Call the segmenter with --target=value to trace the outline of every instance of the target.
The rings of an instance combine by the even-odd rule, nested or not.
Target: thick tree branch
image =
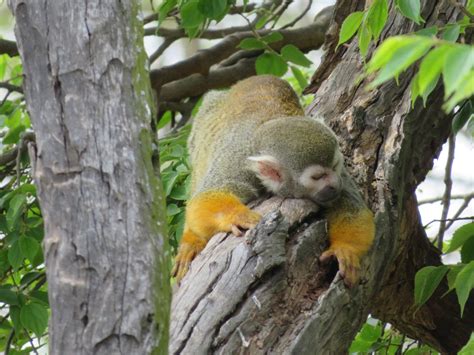
[[[151,77],[153,88],[159,92],[160,87],[167,83],[184,78],[193,74],[198,74],[207,75],[211,66],[220,62],[227,58],[239,50],[237,46],[242,39],[253,36],[251,30],[230,35],[226,37],[216,45],[208,49],[202,50],[189,58],[172,65],[151,71]],[[305,27],[294,29],[287,29],[279,31],[283,37],[281,41],[271,44],[272,48],[278,51],[285,45],[290,43],[296,46],[303,51],[307,51],[318,48],[323,44],[327,27],[329,23],[329,17],[326,15],[318,19],[312,24]],[[258,32],[262,36],[269,33],[269,30],[262,30]]]

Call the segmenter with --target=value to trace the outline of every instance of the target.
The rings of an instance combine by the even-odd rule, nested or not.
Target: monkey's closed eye
[[[328,176],[327,175],[326,173],[322,173],[320,174],[316,174],[311,176],[311,179],[314,180],[319,180]]]

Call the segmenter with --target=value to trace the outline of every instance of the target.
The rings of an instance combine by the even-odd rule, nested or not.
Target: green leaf
[[[279,56],[273,53],[264,53],[258,57],[256,61],[256,71],[258,75],[265,74],[272,74],[277,76],[281,76],[285,74],[288,70],[288,66],[286,62]]]
[[[40,248],[39,244],[34,238],[26,236],[21,236],[19,239],[19,243],[20,249],[22,254],[31,261],[33,261]]]
[[[168,196],[171,192],[173,188],[177,178],[178,178],[178,174],[175,172],[173,171],[168,174],[163,174],[162,177],[162,181],[164,188],[165,195]]]
[[[33,280],[37,279],[41,273],[37,272],[30,272],[26,274],[22,277],[20,283],[22,286],[26,285],[32,281]]]
[[[474,238],[469,238],[463,245],[461,249],[461,261],[466,264],[474,260]]]
[[[198,8],[201,14],[208,18],[219,21],[226,15],[227,11],[227,0],[199,0],[198,4]]]
[[[21,324],[27,329],[35,333],[38,338],[43,335],[46,329],[48,322],[48,312],[46,308],[42,305],[38,303],[32,302],[27,304],[21,308],[20,315]]]
[[[180,10],[181,18],[182,19],[181,26],[184,28],[196,28],[200,26],[204,22],[205,18],[198,8],[198,0],[191,0],[182,6]]]
[[[3,137],[2,143],[6,145],[9,144],[16,144],[20,139],[21,133],[25,131],[26,127],[22,124],[20,124],[10,129],[7,134]]]
[[[443,109],[448,113],[452,111],[457,104],[463,100],[471,97],[474,93],[474,70],[469,71],[465,77],[461,80],[459,86],[457,87],[455,92],[449,100],[443,105]]]
[[[9,203],[9,207],[6,215],[7,227],[11,230],[14,228],[19,219],[19,218],[23,212],[23,207],[25,206],[26,202],[26,195],[22,194],[17,194],[11,199]]]
[[[435,26],[429,26],[431,27],[424,28],[415,32],[416,35],[424,36],[429,37],[433,37],[437,34],[438,30],[439,29]]]
[[[474,100],[466,100],[466,101],[459,112],[457,112],[453,120],[452,125],[452,129],[455,134],[459,132],[466,124],[471,118],[474,118],[474,108],[473,104],[472,104]]]
[[[432,41],[426,37],[418,36],[415,41],[406,41],[405,45],[402,46],[395,50],[390,59],[380,71],[377,77],[369,86],[373,88],[398,75],[426,53],[432,45]],[[369,63],[369,68],[373,67]]]
[[[465,266],[460,264],[458,265],[453,265],[448,268],[450,268],[448,273],[447,276],[448,286],[449,288],[446,294],[455,288],[455,281],[459,273],[464,267]]]
[[[19,305],[19,303],[17,293],[14,292],[8,289],[0,289],[0,302],[11,305]]]
[[[418,37],[412,36],[395,36],[387,39],[378,47],[367,66],[367,74],[370,74],[380,69],[393,58],[394,54],[398,49],[409,45],[414,43],[418,43]]]
[[[182,211],[181,210],[176,204],[168,204],[167,207],[167,216],[170,217],[178,214]]]
[[[161,5],[158,12],[159,16],[158,20],[160,24],[162,23],[167,16],[170,11],[176,6],[177,2],[177,0],[165,0]]]
[[[364,22],[360,28],[358,34],[359,47],[361,55],[365,57],[368,51],[368,50],[372,36],[370,29],[365,22]]]
[[[238,46],[240,48],[247,50],[259,49],[263,49],[267,47],[266,46],[265,43],[258,39],[254,38],[250,37],[252,38],[246,38],[241,41]]]
[[[467,300],[471,291],[474,287],[474,261],[472,261],[464,267],[458,274],[456,278],[455,285],[456,292],[458,297],[458,301],[461,309],[461,316],[463,315],[464,307]]]
[[[339,35],[339,39],[338,46],[343,43],[347,42],[356,32],[360,26],[362,22],[364,16],[364,12],[358,11],[351,14],[346,18],[342,24],[341,29]]]
[[[420,14],[420,0],[396,0],[396,6],[401,13],[406,17],[418,24],[420,24],[420,22],[424,22]]]
[[[442,280],[449,269],[447,266],[441,265],[443,266],[428,266],[421,269],[416,273],[415,278],[415,303],[420,306],[424,304],[432,295]]]
[[[445,253],[450,253],[456,250],[462,246],[466,241],[474,237],[474,222],[472,222],[464,225],[457,229],[454,233],[452,238],[448,249]]]
[[[169,197],[173,199],[178,201],[182,201],[187,200],[188,196],[187,190],[185,186],[181,185],[176,185],[170,194],[170,196]]]
[[[458,355],[470,355],[474,354],[474,331],[471,335],[470,339],[466,345],[459,351]],[[474,1],[473,2],[474,4]]]
[[[268,44],[280,41],[284,38],[283,37],[280,32],[273,32],[269,34],[263,37],[262,36],[262,41],[263,41]]]
[[[43,304],[47,306],[49,305],[48,293],[44,291],[37,290],[33,290],[32,292],[31,290],[30,296],[36,300],[38,300],[40,304]]]
[[[23,328],[21,324],[20,317],[21,308],[18,306],[10,306],[10,317],[12,320],[13,325],[18,335],[22,329]]]
[[[259,19],[255,25],[255,29],[258,30],[264,27],[267,22],[269,19],[269,14],[266,14]]]
[[[464,78],[474,67],[474,49],[467,45],[458,45],[450,47],[449,51],[446,55],[446,59],[443,68],[443,79],[445,87],[445,98],[449,97],[461,83]]]
[[[367,23],[373,35],[375,40],[377,40],[381,33],[384,27],[387,20],[388,15],[388,11],[387,0],[375,0],[370,7],[368,12],[367,19]]]
[[[10,263],[14,270],[17,270],[22,264],[23,260],[23,256],[20,249],[19,243],[16,239],[12,244],[9,249],[8,254],[8,259]]]
[[[297,67],[291,66],[290,68],[300,87],[302,89],[306,88],[308,84],[308,82],[305,76],[304,75]]]
[[[157,127],[158,130],[162,128],[163,128],[170,123],[172,118],[172,114],[171,111],[166,111],[162,116],[159,121]]]
[[[444,63],[446,56],[449,51],[449,46],[445,45],[436,48],[430,51],[421,62],[419,72],[419,80],[418,82],[420,94],[423,94],[428,88],[435,78],[439,76],[442,71]]]
[[[474,0],[468,0],[467,2],[466,9],[472,14],[474,14]]]
[[[291,44],[289,44],[284,46],[281,50],[281,54],[284,60],[297,64],[302,66],[309,67],[312,63],[297,47]]]
[[[459,24],[450,24],[452,25],[448,25],[442,35],[442,39],[448,41],[452,42],[456,42],[458,38],[460,33],[461,27]]]
[[[423,99],[423,103],[426,108],[426,106],[427,98],[435,88],[438,82],[440,76],[438,75],[437,77],[432,80],[429,84],[427,89],[421,95]]]

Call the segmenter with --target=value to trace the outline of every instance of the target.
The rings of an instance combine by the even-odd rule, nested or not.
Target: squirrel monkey
[[[321,256],[322,262],[334,256],[338,259],[340,273],[347,286],[357,283],[361,258],[371,246],[374,235],[374,224],[372,212],[366,206],[355,184],[344,168],[343,161],[335,134],[322,122],[305,116],[296,94],[286,82],[276,77],[264,75],[252,77],[239,82],[226,92],[212,92],[206,95],[201,108],[195,120],[188,142],[192,167],[191,186],[191,197],[187,205],[184,231],[172,273],[179,281],[186,273],[192,260],[202,250],[213,235],[219,232],[231,232],[237,236],[243,235],[241,230],[254,227],[262,217],[244,204],[262,195],[266,189],[275,194],[285,197],[310,199],[324,208],[329,228],[330,247]]]

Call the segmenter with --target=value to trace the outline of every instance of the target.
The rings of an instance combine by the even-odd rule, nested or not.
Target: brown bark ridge
[[[423,266],[440,264],[440,253],[430,244],[420,222],[414,189],[424,179],[450,132],[451,117],[442,112],[443,91],[439,86],[430,97],[425,108],[419,102],[411,109],[409,83],[414,74],[413,68],[399,77],[399,84],[389,82],[370,92],[365,90],[366,81],[355,83],[364,68],[355,39],[345,48],[328,52],[308,91],[315,93],[314,101],[307,111],[309,115],[323,117],[339,136],[347,165],[358,182],[376,216],[377,231],[374,246],[364,261],[362,282],[353,289],[346,289],[337,275],[331,283],[334,269],[321,267],[317,260],[326,243],[324,224],[311,208],[302,208],[298,217],[292,217],[295,200],[277,201],[273,199],[260,206],[262,213],[271,211],[244,241],[223,235],[214,238],[196,260],[174,295],[172,310],[170,354],[234,353],[245,354],[280,353],[305,354],[341,354],[346,352],[354,336],[369,313],[392,324],[409,336],[426,343],[443,353],[454,354],[467,342],[474,327],[474,303],[470,298],[462,320],[454,293],[441,297],[447,286],[442,284],[427,304],[419,309],[414,304],[414,274]],[[460,12],[447,1],[422,1],[422,16],[426,21],[423,26],[442,25],[457,18]],[[396,12],[394,2],[390,1],[389,18],[381,39],[399,34],[412,32],[420,28]],[[343,0],[338,2],[331,27],[335,33],[347,14],[352,2]]]
[[[168,336],[169,296],[169,279],[167,241],[164,231],[163,199],[152,164],[149,127],[153,111],[152,98],[143,45],[142,25],[138,18],[138,1],[131,2],[90,0],[86,2],[38,1],[11,0],[10,5],[16,19],[16,35],[25,75],[25,97],[36,135],[36,149],[32,149],[32,164],[45,224],[44,250],[51,308],[49,331],[49,354],[127,354],[166,353]]]

